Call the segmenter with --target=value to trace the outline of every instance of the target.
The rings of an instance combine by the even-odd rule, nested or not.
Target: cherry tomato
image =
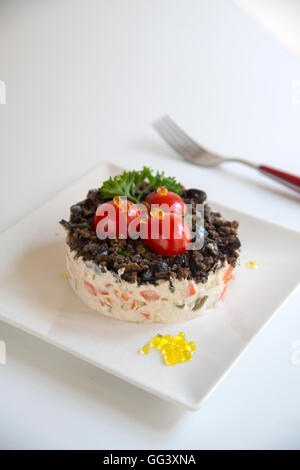
[[[191,233],[189,228],[184,219],[177,214],[171,212],[167,213],[159,211],[148,218],[148,221],[142,226],[141,235],[143,243],[154,252],[169,257],[186,252],[189,248],[191,243]]]
[[[177,194],[171,191],[168,191],[165,187],[159,186],[155,192],[150,193],[146,199],[146,203],[149,205],[150,209],[152,204],[159,205],[166,205],[165,212],[173,212],[183,216],[186,212],[186,206],[182,198]]]
[[[139,224],[141,213],[138,207],[132,202],[117,196],[115,196],[112,200],[99,205],[93,219],[93,228],[97,233],[100,238],[119,238],[124,239],[129,236],[128,229],[130,226],[135,228],[138,232],[139,228]]]

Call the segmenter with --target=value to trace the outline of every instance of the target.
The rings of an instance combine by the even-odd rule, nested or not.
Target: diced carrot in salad
[[[223,280],[225,284],[230,280],[232,279],[232,274],[233,268],[230,264],[226,269],[223,276]]]
[[[151,314],[150,313],[146,313],[142,312],[142,314],[146,319],[150,319],[151,318]]]
[[[223,298],[226,292],[228,286],[226,285],[225,285],[219,297],[218,302],[220,302]]]
[[[196,290],[193,282],[189,282],[189,283],[186,289],[185,296],[186,297],[188,297],[192,296],[196,294]]]
[[[148,290],[141,291],[140,294],[146,301],[151,302],[158,300],[160,297],[156,292],[151,289],[146,289]]]
[[[134,299],[131,304],[131,310],[138,309],[145,306],[146,304],[147,306],[146,302]]]
[[[84,284],[89,293],[90,293],[95,296],[97,296],[97,291],[95,287],[90,283],[86,281],[84,281]]]

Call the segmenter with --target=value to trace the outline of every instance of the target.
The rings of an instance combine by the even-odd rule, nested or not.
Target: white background
[[[242,7],[271,34],[286,46],[295,54],[300,58],[300,30],[299,26],[300,4],[298,0],[235,0],[236,3]]]
[[[173,159],[179,159],[159,139],[150,127],[150,122],[167,111],[203,144],[220,153],[241,156],[300,174],[300,102],[292,86],[300,79],[300,62],[270,37],[230,0],[92,0],[88,1],[0,0],[0,79],[5,81],[7,90],[6,105],[0,105],[0,198],[1,208],[0,229],[4,229],[102,160],[109,160],[125,166],[140,166],[150,161],[153,167],[171,169]],[[0,367],[0,448],[163,448],[168,449],[201,448],[300,448],[300,366],[292,364],[293,342],[300,339],[299,290],[286,304],[221,384],[198,413],[186,412],[127,384],[26,334],[0,323],[0,340],[6,341],[7,365]],[[251,170],[229,164],[218,169],[191,168],[191,172],[199,174],[198,185],[209,192],[210,198],[300,231],[299,197]]]

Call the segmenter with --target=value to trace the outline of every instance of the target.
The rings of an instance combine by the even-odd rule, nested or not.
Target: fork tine
[[[196,150],[199,152],[204,151],[206,150],[202,147],[195,141],[182,129],[175,122],[170,116],[166,115],[163,118],[167,124],[173,129],[175,135],[176,134],[179,138],[179,135],[182,139],[184,141],[190,145]]]
[[[164,140],[180,155],[186,160],[197,165],[208,167],[215,166],[225,160],[229,160],[217,154],[213,153],[201,146],[187,134],[168,116],[164,116],[159,120],[153,123],[153,126]]]
[[[178,153],[182,155],[186,155],[195,159],[204,150],[175,124],[168,116],[164,116],[164,117],[152,124],[154,127],[165,141]]]
[[[166,128],[174,140],[175,140],[182,150],[182,154],[189,157],[196,158],[201,153],[201,149],[196,143],[194,144],[192,140],[178,128],[174,127],[171,120],[166,116],[163,120],[165,128]]]
[[[178,153],[183,156],[188,155],[193,158],[197,157],[194,150],[184,142],[182,140],[165,121],[166,120],[162,119],[155,123],[154,126],[164,140]]]
[[[165,140],[168,145],[173,148],[176,152],[177,153],[181,155],[184,151],[184,150],[181,146],[177,144],[177,142],[172,136],[166,128],[161,119],[160,121],[153,122],[153,126],[162,138],[164,140]]]

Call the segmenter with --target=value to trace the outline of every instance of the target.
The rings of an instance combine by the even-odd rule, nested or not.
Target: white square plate
[[[222,212],[227,218],[240,220],[240,238],[242,242],[241,266],[221,306],[204,317],[183,324],[159,325],[146,325],[125,323],[107,318],[91,310],[78,299],[67,282],[60,274],[65,271],[64,232],[57,222],[62,218],[68,218],[70,205],[84,198],[89,189],[100,185],[101,181],[121,172],[120,168],[107,164],[102,164],[58,194],[41,207],[0,235],[1,262],[0,267],[0,319],[26,331],[138,386],[161,397],[183,405],[191,409],[197,409],[259,331],[278,309],[300,282],[300,234],[217,204],[212,204],[213,208]],[[152,351],[148,356],[141,356],[136,352],[157,333],[174,333],[184,330],[188,339],[196,341],[198,346],[192,361],[174,366],[165,366],[158,351]],[[255,270],[246,269],[245,262],[250,259],[259,260],[259,268]]]

